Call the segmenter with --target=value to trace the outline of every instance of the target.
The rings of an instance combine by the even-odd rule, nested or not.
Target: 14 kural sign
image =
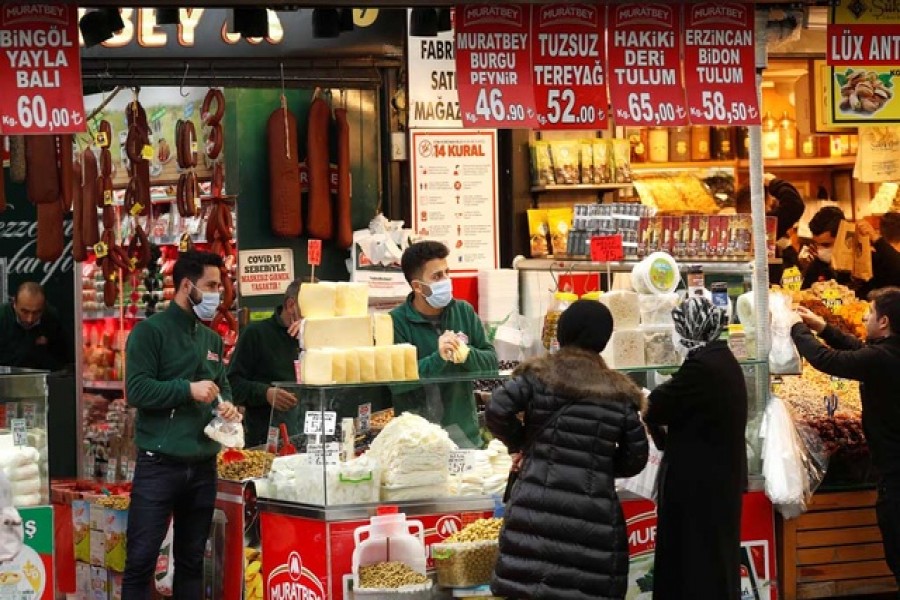
[[[0,132],[7,135],[32,134],[63,134],[84,132],[86,128],[83,99],[77,24],[77,6],[73,4],[3,2],[0,6],[0,103]]]

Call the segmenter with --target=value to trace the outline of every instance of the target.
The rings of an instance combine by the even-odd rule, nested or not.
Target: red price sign
[[[684,44],[687,98],[691,123],[710,125],[760,125],[759,101],[755,82],[754,18],[753,6],[748,4],[713,2],[685,5],[685,21]]]
[[[602,6],[585,4],[534,5],[532,12],[532,32],[531,39],[534,95],[538,121],[542,129],[566,129],[605,128],[607,119],[606,107],[608,103],[605,70],[605,45],[604,41],[605,13]]]
[[[3,2],[0,8],[0,46],[3,50],[3,59],[0,64],[0,132],[8,135],[19,134],[53,134],[78,133],[86,131],[79,47],[77,5],[71,4],[16,2]]]
[[[590,252],[591,260],[595,262],[605,262],[620,261],[624,259],[623,240],[620,234],[605,236],[596,236],[591,238],[590,245]]]
[[[455,52],[460,110],[464,127],[517,128],[532,128],[538,125],[533,95],[530,39],[530,6],[499,3],[487,5],[460,5],[455,8],[456,22]]]
[[[322,247],[322,241],[317,239],[309,239],[307,247],[307,261],[309,265],[318,266],[321,264]]]
[[[681,5],[655,4],[610,5],[608,37],[610,97],[617,125],[655,125],[666,126],[687,124],[687,110],[685,105],[680,63]]]

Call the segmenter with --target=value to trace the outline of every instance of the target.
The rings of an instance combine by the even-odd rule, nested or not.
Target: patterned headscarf
[[[674,309],[672,313],[676,331],[681,338],[680,343],[689,350],[705,346],[708,342],[716,341],[727,324],[727,314],[725,310],[712,304],[707,298],[700,296],[691,296]]]

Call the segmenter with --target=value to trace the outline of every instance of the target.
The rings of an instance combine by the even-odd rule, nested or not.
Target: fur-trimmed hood
[[[590,399],[600,402],[632,402],[638,411],[645,407],[645,398],[640,388],[626,375],[608,368],[602,358],[593,352],[574,347],[564,347],[554,354],[533,358],[519,365],[514,372],[514,376],[525,376],[538,380],[557,396],[575,399]]]

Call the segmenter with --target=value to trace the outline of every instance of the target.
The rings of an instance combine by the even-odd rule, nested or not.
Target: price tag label
[[[310,266],[318,266],[321,264],[322,246],[322,240],[310,239],[307,245],[307,261]]]
[[[104,242],[99,242],[93,246],[94,253],[98,259],[106,257],[108,254],[108,245]]]
[[[269,426],[267,434],[266,448],[268,453],[275,454],[278,448],[279,433],[280,433],[278,428]]]
[[[339,462],[339,444],[335,442],[330,442],[325,444],[311,443],[307,445],[307,458],[308,464],[315,466],[336,466]]]
[[[455,52],[460,112],[465,127],[516,128],[539,127],[532,84],[530,28],[531,7],[524,5],[498,3],[460,6],[455,12],[456,22]]]
[[[694,124],[721,125],[759,125],[761,121],[756,85],[755,68],[754,12],[753,5],[728,2],[703,2],[695,4],[685,4],[684,64],[691,66],[685,69],[685,82],[690,121]]]
[[[603,262],[620,261],[624,259],[624,253],[622,236],[618,234],[606,236],[595,236],[591,238],[590,245],[590,250],[591,260],[597,262]]]
[[[108,147],[110,142],[106,132],[102,132],[98,131],[94,137],[96,143],[99,147],[104,148]]]
[[[37,405],[32,402],[24,402],[21,404],[22,410],[22,415],[25,419],[26,427],[29,429],[34,428],[37,424]]]
[[[782,287],[789,291],[795,292],[799,292],[801,288],[803,279],[803,275],[799,268],[795,266],[784,269],[781,281]]]
[[[833,313],[839,307],[843,305],[843,303],[840,290],[835,289],[826,289],[822,295],[822,301]]]
[[[370,431],[370,423],[372,411],[372,403],[366,403],[358,406],[358,415],[357,430],[363,433]]]
[[[330,411],[309,411],[305,414],[304,431],[305,435],[334,435],[336,428],[337,417],[336,412]]]
[[[533,85],[538,121],[542,129],[567,129],[606,128],[608,114],[604,108],[608,105],[605,67],[606,57],[604,37],[605,26],[605,11],[602,5],[560,3],[562,4],[535,5],[532,10],[531,54],[533,69]]]
[[[133,217],[137,216],[142,212],[144,208],[143,204],[142,204],[138,202],[134,204],[129,212]]]
[[[10,420],[14,446],[28,446],[27,433],[27,423],[25,418],[14,418]]]
[[[474,469],[474,457],[472,451],[468,450],[455,450],[450,452],[448,459],[448,470],[451,475],[461,475]]]
[[[145,160],[152,160],[154,157],[154,150],[152,145],[147,144],[142,147],[141,152],[141,157]]]
[[[112,206],[114,203],[114,196],[112,190],[103,190],[103,204],[106,206]]]
[[[687,124],[687,111],[681,73],[680,51],[681,23],[681,4],[632,3],[610,6],[608,15],[608,64],[610,99],[617,125],[666,126]]]
[[[87,125],[84,110],[78,28],[78,12],[76,4],[43,2],[4,2],[0,23],[0,37],[3,41],[4,59],[0,64],[0,89],[4,90],[0,97],[0,132],[6,135],[29,134],[64,134],[85,132]]]

